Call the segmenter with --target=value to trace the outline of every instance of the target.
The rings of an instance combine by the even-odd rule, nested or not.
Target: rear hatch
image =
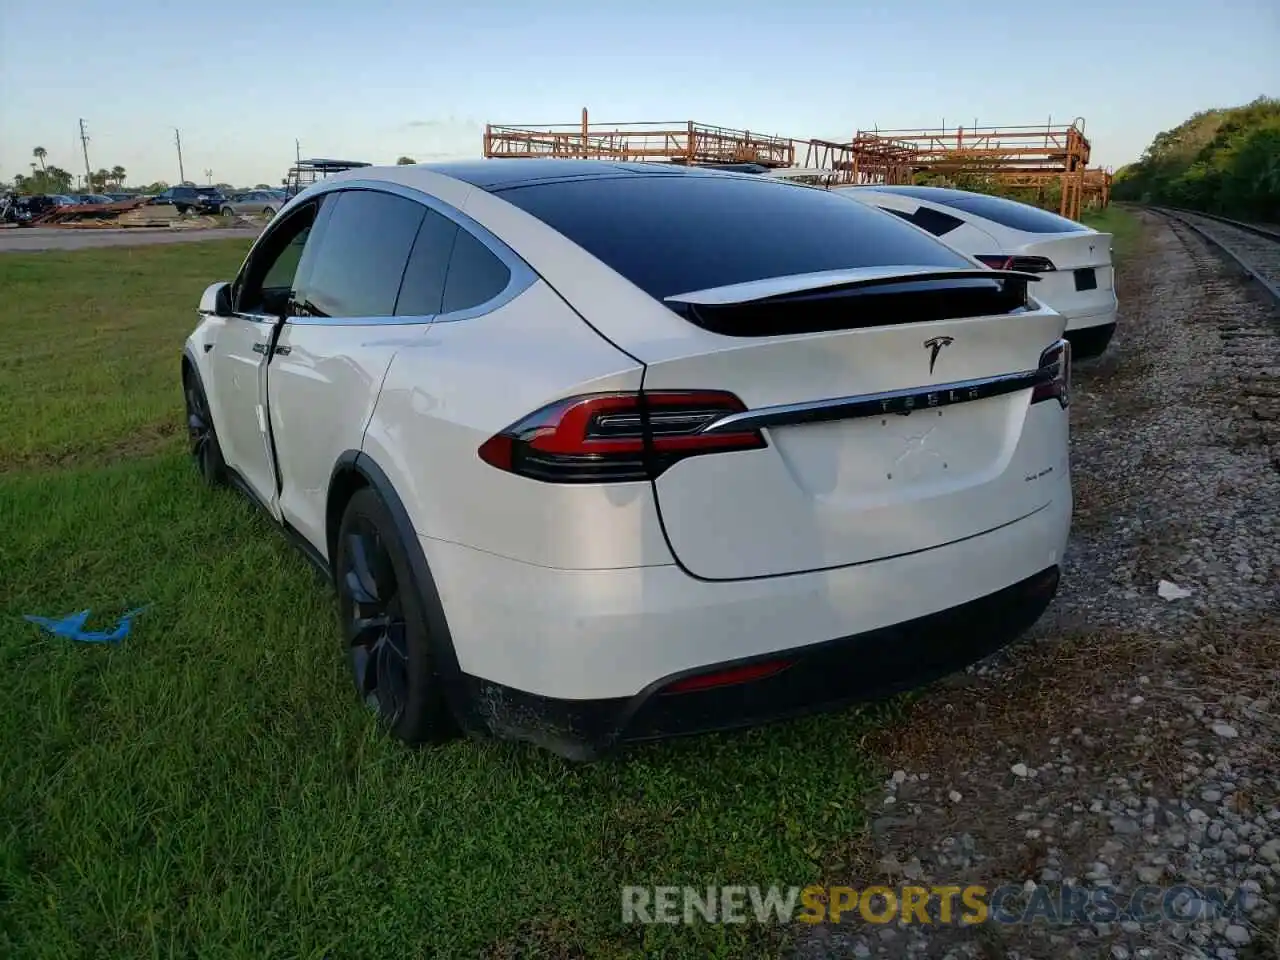
[[[1017,248],[1010,266],[1014,269],[1023,268],[1017,258],[1026,257],[1044,258],[1053,264],[1054,270],[1038,273],[1042,281],[1035,288],[1035,296],[1052,307],[1070,316],[1095,313],[1114,307],[1114,274],[1111,254],[1112,234],[1089,232],[1063,235],[1031,242]]]
[[[825,191],[748,175],[698,171],[652,173],[620,164],[617,173],[494,188],[502,199],[547,224],[574,245],[561,247],[512,220],[506,235],[520,238],[542,274],[596,330],[645,366],[641,410],[576,417],[526,423],[512,434],[535,454],[559,457],[632,448],[637,423],[643,424],[650,479],[669,546],[686,570],[705,579],[754,578],[857,564],[944,545],[1014,522],[1046,506],[1066,469],[1067,417],[1057,401],[1031,402],[1044,353],[1063,333],[1062,315],[1027,302],[1037,277],[984,269],[924,231],[883,210]],[[498,444],[486,460],[503,465],[506,448]]]
[[[653,481],[670,549],[691,573],[709,579],[753,578],[856,564],[935,547],[993,530],[1036,512],[1050,501],[1053,485],[1034,481],[1056,468],[1065,446],[1065,416],[1042,436],[1024,437],[1033,393],[1030,385],[1044,350],[1060,336],[1064,321],[1052,310],[1027,310],[956,277],[910,283],[866,280],[867,285],[808,300],[776,281],[774,297],[763,287],[669,298],[669,304],[699,326],[719,330],[713,350],[650,364],[644,378],[645,391],[701,387],[732,391],[748,409],[735,426],[759,426],[767,447],[681,460]],[[773,336],[771,328],[822,327],[834,322],[842,328]],[[1014,281],[1020,303],[1026,287]]]

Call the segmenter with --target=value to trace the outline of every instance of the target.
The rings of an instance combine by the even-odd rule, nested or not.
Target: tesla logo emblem
[[[923,343],[924,347],[930,350],[930,354],[929,373],[933,373],[937,358],[941,350],[954,342],[953,338],[948,336],[939,336],[928,340]]]

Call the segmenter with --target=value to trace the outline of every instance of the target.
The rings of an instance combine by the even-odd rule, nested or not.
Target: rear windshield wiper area
[[[1027,281],[1008,276],[999,278],[975,277],[904,281],[831,289],[800,291],[734,303],[699,303],[670,299],[667,305],[693,324],[719,334],[738,337],[758,337],[887,326],[1019,313],[1028,309]]]

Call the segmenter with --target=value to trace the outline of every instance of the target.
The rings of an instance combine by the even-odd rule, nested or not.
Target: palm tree
[[[126,176],[126,170],[123,166],[117,165],[111,169],[111,177],[117,188],[123,187]]]
[[[33,156],[36,157],[40,164],[42,171],[46,169],[45,164],[45,160],[47,156],[47,150],[42,146],[36,146],[33,151]]]
[[[48,185],[53,187],[55,192],[66,192],[70,191],[73,178],[72,174],[55,166],[51,166],[45,171],[45,175]]]

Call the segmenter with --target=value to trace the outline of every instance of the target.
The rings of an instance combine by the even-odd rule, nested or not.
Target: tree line
[[[88,183],[80,190],[75,190],[74,185],[78,175],[56,165],[47,163],[48,151],[43,146],[36,146],[32,152],[31,174],[15,174],[12,188],[15,193],[25,195],[50,194],[66,194],[74,192],[102,193],[124,189],[128,171],[123,166],[117,165],[109,169],[102,168],[90,174]],[[158,182],[152,184],[130,188],[129,192],[146,193],[158,193],[168,188],[168,183]]]
[[[1171,130],[1158,133],[1139,160],[1116,171],[1112,194],[1114,199],[1175,206],[1263,222],[1280,223],[1280,99],[1261,97],[1245,105],[1201,111]]]

